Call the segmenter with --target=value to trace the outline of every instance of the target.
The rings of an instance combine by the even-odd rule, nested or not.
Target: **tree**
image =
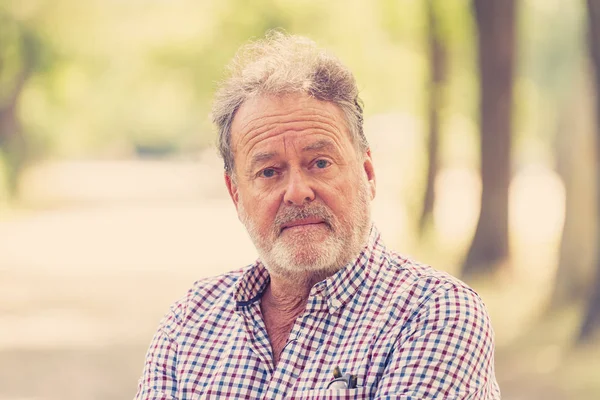
[[[14,195],[17,189],[18,177],[27,157],[27,149],[25,137],[17,113],[18,101],[27,81],[35,71],[39,63],[40,39],[34,32],[22,23],[14,19],[0,10],[0,155],[3,153],[8,169],[8,187],[9,195]]]
[[[435,199],[434,185],[438,170],[438,155],[440,128],[440,113],[443,107],[444,101],[444,89],[447,72],[447,53],[446,48],[441,31],[439,18],[436,14],[435,0],[427,0],[426,6],[427,22],[427,38],[429,51],[430,73],[428,93],[428,117],[429,125],[428,148],[428,158],[426,188],[424,198],[422,211],[419,223],[419,230],[423,233],[427,222],[431,219],[433,211]]]
[[[549,306],[547,311],[552,314],[558,309],[581,299],[581,295],[589,286],[589,272],[595,249],[593,227],[589,222],[593,219],[595,206],[593,194],[590,190],[594,183],[594,157],[589,150],[594,138],[592,136],[592,90],[589,84],[590,75],[585,68],[580,68],[579,77],[573,79],[576,83],[572,85],[571,93],[565,93],[563,101],[559,102],[559,118],[556,127],[556,168],[564,183],[566,197],[564,223],[562,233],[557,271]]]
[[[513,80],[515,59],[516,13],[515,0],[474,0],[474,5],[478,35],[478,63],[480,74],[480,143],[482,189],[480,214],[474,237],[463,267],[463,275],[469,276],[493,271],[498,263],[508,257],[508,195],[511,172],[511,164],[510,160],[513,90]]]
[[[558,265],[546,315],[553,318],[557,311],[580,302],[589,285],[595,251],[594,234],[595,226],[589,222],[594,220],[595,210],[594,191],[590,189],[595,183],[593,142],[595,138],[593,118],[594,90],[591,83],[592,72],[587,42],[583,39],[587,33],[587,16],[584,3],[573,2],[547,14],[540,13],[539,5],[531,3],[523,4],[523,18],[536,18],[533,24],[528,24],[522,34],[529,38],[524,46],[528,48],[523,54],[521,75],[533,83],[547,108],[542,119],[536,119],[537,136],[547,143],[553,143],[556,171],[563,181],[565,192],[564,222],[561,238]]]
[[[596,122],[595,130],[596,132],[596,166],[595,170],[596,176],[597,190],[600,191],[600,0],[587,0],[587,4],[589,23],[589,47],[594,71],[596,94],[595,112]],[[596,250],[596,277],[592,287],[592,291],[581,329],[579,339],[581,341],[585,341],[590,338],[593,334],[600,326],[600,240],[596,239],[597,243]],[[596,218],[600,219],[600,195],[597,195],[596,202],[597,216]]]

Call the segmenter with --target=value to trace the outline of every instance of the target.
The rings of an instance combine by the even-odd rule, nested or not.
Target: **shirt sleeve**
[[[161,324],[157,332],[154,336],[147,352],[143,374],[138,383],[138,387],[135,400],[177,400],[177,394],[176,367],[177,361],[177,344],[166,331],[165,326],[169,318],[167,317]]]
[[[500,399],[500,392],[494,375],[494,338],[489,316],[479,296],[470,289],[452,284],[440,287],[419,305],[407,324],[402,327],[393,352],[386,369],[378,384],[376,399],[401,399],[405,400],[444,399],[452,399],[493,400]]]

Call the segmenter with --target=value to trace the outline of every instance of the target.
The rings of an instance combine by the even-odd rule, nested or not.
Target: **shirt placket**
[[[260,308],[258,302],[256,302],[243,308],[243,319],[245,326],[245,330],[249,340],[247,342],[249,349],[257,356],[261,363],[271,376],[274,368],[273,361],[272,352],[265,325],[261,317]]]
[[[314,350],[318,347],[316,343],[320,339],[311,334],[311,327],[317,323],[317,319],[322,317],[320,315],[326,313],[326,301],[319,297],[310,299],[306,310],[298,319],[295,323],[291,331],[287,342],[282,351],[280,359],[271,379],[267,390],[262,398],[266,400],[269,399],[283,399],[295,386],[298,378],[304,369]]]

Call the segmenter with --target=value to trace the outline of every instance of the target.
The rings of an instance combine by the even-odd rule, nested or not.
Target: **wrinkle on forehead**
[[[261,113],[257,111],[247,115],[244,119],[239,129],[242,132],[249,132],[264,127],[268,129],[273,125],[282,124],[276,120],[283,116],[294,114],[298,116],[298,120],[285,121],[289,123],[301,121],[303,116],[310,116],[311,120],[319,122],[330,126],[332,130],[339,131],[338,123],[340,122],[333,113],[327,112],[323,108],[315,107],[302,107],[287,113],[275,112],[277,113]],[[343,119],[344,127],[346,127]]]
[[[242,116],[238,111],[238,116],[243,118],[233,121],[232,135],[235,131],[236,140],[231,140],[234,152],[242,148],[247,155],[259,142],[269,138],[278,136],[288,132],[301,132],[309,129],[317,133],[328,134],[337,145],[342,148],[341,138],[345,135],[350,139],[345,119],[340,115],[341,111],[333,104],[306,97],[299,97],[297,103],[283,102],[277,102],[276,98],[266,97],[265,102],[265,107],[261,107],[260,99],[252,99],[250,104],[246,104],[240,109]],[[305,104],[309,102],[315,102],[323,107]],[[327,109],[331,107],[335,107],[331,112]],[[250,112],[246,111],[249,106]]]
[[[307,131],[307,133],[316,135],[318,134],[327,136],[341,149],[343,145],[340,139],[342,133],[338,129],[337,134],[333,133],[331,129],[327,129],[329,126],[317,126],[313,123],[305,127],[298,127],[296,122],[295,126],[291,126],[288,124],[279,124],[275,127],[261,132],[252,134],[252,131],[245,136],[249,139],[240,143],[239,144],[240,149],[244,149],[244,153],[248,154],[252,152],[255,146],[268,139],[271,139],[279,136],[283,136],[284,146],[285,147],[286,140],[284,135],[287,133],[298,132],[298,133]]]

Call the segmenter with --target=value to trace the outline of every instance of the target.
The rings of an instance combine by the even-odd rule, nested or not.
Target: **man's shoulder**
[[[185,326],[198,324],[205,317],[213,312],[217,313],[226,309],[230,306],[233,301],[233,290],[236,283],[244,273],[251,267],[249,266],[243,268],[218,275],[203,278],[196,281],[183,297],[173,303],[164,318],[161,325],[168,331],[174,332]]]
[[[386,261],[383,265],[385,266],[382,278],[389,283],[392,288],[391,292],[396,296],[403,298],[414,306],[417,306],[441,296],[459,296],[472,298],[472,300],[479,303],[481,300],[479,296],[469,285],[447,272],[436,269],[430,265],[418,262],[410,258],[391,250],[387,250],[385,254]]]
[[[467,284],[449,273],[435,268],[430,265],[416,261],[413,259],[392,250],[386,249],[385,256],[385,265],[388,273],[395,275],[398,274],[404,276],[404,279],[413,284],[423,284],[430,283],[436,286],[445,285],[455,286],[471,290]]]
[[[392,251],[388,251],[382,269],[378,275],[379,285],[383,280],[386,294],[386,302],[390,316],[398,318],[399,323],[395,329],[413,329],[411,323],[420,324],[425,324],[430,327],[441,327],[446,324],[459,323],[471,330],[491,334],[492,330],[489,316],[484,303],[480,296],[467,284],[446,272],[438,270],[428,265],[417,262]]]
[[[217,275],[203,278],[196,281],[194,283],[188,292],[186,297],[195,297],[199,296],[208,300],[211,298],[217,298],[225,292],[229,291],[246,271],[252,267],[251,265],[242,268]]]

